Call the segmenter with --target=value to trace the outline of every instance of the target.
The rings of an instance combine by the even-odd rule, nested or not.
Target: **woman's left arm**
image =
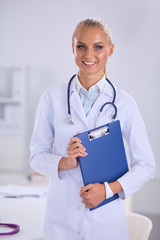
[[[154,177],[155,169],[155,163],[153,154],[148,138],[145,126],[137,105],[135,101],[132,98],[132,102],[130,104],[130,110],[128,111],[126,119],[122,129],[122,131],[124,138],[125,138],[129,148],[130,162],[130,170],[125,174],[117,180],[120,184],[123,190],[119,194],[120,198],[124,199],[135,193],[137,191],[148,181],[152,178]]]

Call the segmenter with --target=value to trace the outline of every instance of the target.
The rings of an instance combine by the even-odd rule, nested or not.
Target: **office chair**
[[[126,212],[128,226],[129,232],[129,234],[130,240],[148,240],[152,229],[152,222],[149,218],[139,214],[128,212],[127,214]]]

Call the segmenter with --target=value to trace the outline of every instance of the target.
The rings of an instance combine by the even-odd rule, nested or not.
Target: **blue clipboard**
[[[85,186],[86,185],[92,183],[104,183],[105,181],[110,182],[116,181],[120,177],[125,174],[128,170],[128,165],[126,157],[124,145],[121,130],[120,123],[119,119],[115,121],[107,124],[91,130],[76,135],[81,141],[82,145],[85,147],[88,154],[86,157],[78,157],[79,162],[83,180]],[[102,202],[96,207],[89,210],[93,210],[110,202],[114,200],[119,198],[119,194],[115,194],[112,198],[106,199]]]

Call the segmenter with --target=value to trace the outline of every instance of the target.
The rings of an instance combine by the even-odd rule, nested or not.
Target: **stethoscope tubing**
[[[69,81],[68,85],[67,96],[68,112],[68,115],[71,115],[70,104],[70,95],[69,97],[70,93],[70,86],[73,79],[74,79],[76,75],[77,74],[73,75]]]
[[[100,112],[102,112],[104,107],[107,105],[112,105],[114,107],[115,113],[112,117],[114,120],[116,118],[117,114],[117,109],[116,105],[112,102],[107,102],[103,104],[100,110]]]
[[[105,78],[111,86],[113,90],[114,94],[113,92],[113,98],[112,102],[114,105],[116,97],[116,92],[115,88],[111,82],[108,78]]]
[[[115,119],[117,115],[117,108],[115,104],[116,95],[116,91],[115,88],[111,82],[108,78],[105,78],[106,80],[111,86],[113,90],[113,98],[112,102],[107,102],[102,105],[100,109],[100,112],[102,112],[104,107],[107,105],[112,105],[114,109],[114,114],[112,115],[112,119]],[[75,78],[76,74],[74,75],[73,75],[69,81],[68,85],[67,94],[67,98],[68,114],[68,118],[69,122],[72,122],[73,123],[71,115],[70,102],[70,88],[72,80]]]
[[[20,226],[16,224],[4,223],[0,223],[0,226],[3,226],[15,229],[9,232],[6,232],[0,233],[0,236],[4,235],[2,236],[7,235],[12,235],[19,232],[20,230]]]

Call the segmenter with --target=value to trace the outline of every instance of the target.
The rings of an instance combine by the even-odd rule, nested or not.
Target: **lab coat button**
[[[81,208],[79,205],[78,207],[79,211]]]

